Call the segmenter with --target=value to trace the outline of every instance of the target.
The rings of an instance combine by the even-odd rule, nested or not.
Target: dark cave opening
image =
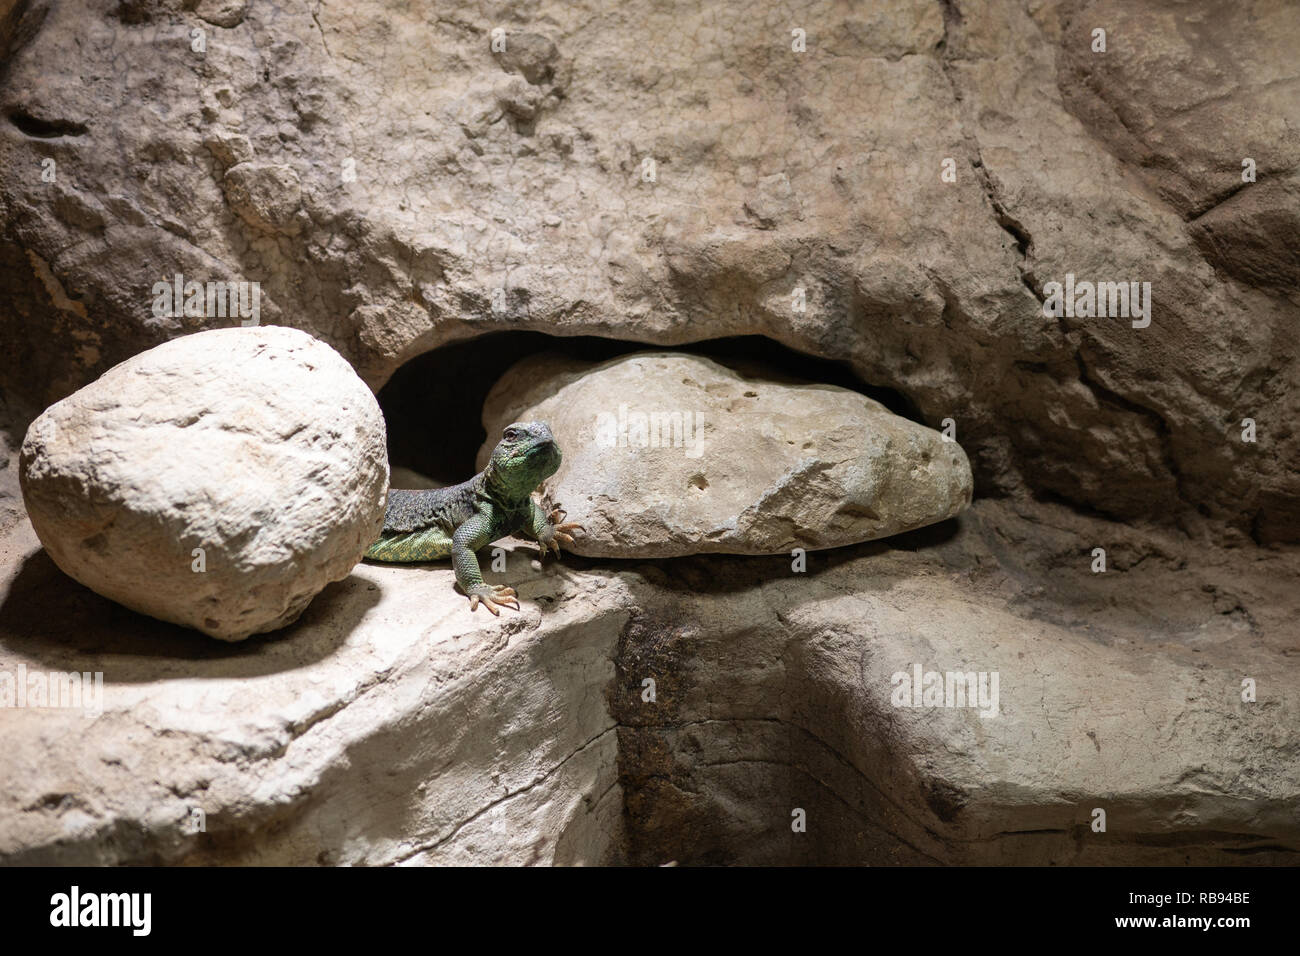
[[[720,338],[685,345],[663,346],[591,336],[558,337],[535,331],[511,331],[487,335],[439,347],[407,361],[377,394],[387,425],[390,466],[409,468],[441,484],[459,482],[474,474],[476,454],[487,436],[480,419],[487,394],[509,367],[532,354],[553,351],[595,363],[638,351],[682,351],[701,355],[748,372],[766,374],[780,380],[792,379],[842,387],[870,397],[897,415],[922,423],[917,407],[901,392],[861,382],[846,362],[820,358],[793,350],[771,339],[757,335]]]

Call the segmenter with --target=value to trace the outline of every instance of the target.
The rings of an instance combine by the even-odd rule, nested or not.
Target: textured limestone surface
[[[151,285],[172,276],[261,282],[264,319],[304,328],[336,347],[375,388],[404,361],[432,347],[493,331],[524,329],[673,345],[737,334],[764,335],[804,352],[847,361],[865,382],[902,392],[930,428],[953,417],[981,494],[1036,494],[1116,517],[1207,530],[1229,545],[1300,540],[1300,388],[1296,251],[1300,246],[1300,82],[1291,53],[1300,43],[1300,7],[1286,0],[990,3],[932,0],[786,5],[765,0],[665,6],[648,0],[434,6],[363,0],[324,4],[189,4],[180,0],[22,0],[0,19],[5,76],[0,95],[0,351],[19,386],[44,406],[145,347],[222,320],[149,317]],[[1150,326],[1135,329],[1126,318],[1043,315],[1044,286],[1070,275],[1089,282],[1151,282]],[[1257,422],[1258,443],[1239,440],[1242,419]],[[1107,52],[1092,52],[1095,28],[1107,29]],[[806,51],[792,50],[792,29],[806,31]],[[205,52],[192,50],[192,30],[205,30]],[[1256,181],[1243,183],[1243,159],[1254,160]]]
[[[484,467],[501,431],[513,421],[548,421],[565,457],[558,472],[545,483],[549,500],[561,503],[586,532],[571,549],[589,556],[662,557],[708,552],[767,554],[842,546],[907,531],[953,517],[970,503],[972,483],[968,460],[957,443],[943,440],[939,433],[894,414],[866,396],[834,386],[776,381],[760,372],[744,375],[701,356],[678,353],[638,353],[595,365],[544,354],[513,366],[488,395],[483,414],[488,439],[478,457]]]
[[[1135,533],[1053,507],[978,502],[959,520],[880,542],[809,554],[809,573],[792,573],[788,557],[699,556],[654,562],[566,560],[537,570],[532,545],[509,545],[505,571],[486,575],[519,588],[522,612],[495,618],[467,613],[449,568],[364,565],[326,589],[290,629],[229,646],[119,608],[59,574],[24,522],[0,540],[0,673],[103,671],[102,713],[95,719],[71,709],[0,708],[6,782],[0,790],[0,863],[546,863],[1294,863],[1300,846],[1300,673],[1286,627],[1298,612],[1295,556],[1189,551],[1178,539]],[[970,707],[894,707],[895,673],[1000,672],[995,718]],[[1106,533],[1112,570],[1093,576],[1077,541]],[[1241,701],[1242,677],[1258,679],[1258,703]],[[793,809],[807,812],[807,833],[791,833]],[[1090,830],[1096,807],[1107,809],[1107,833]]]
[[[221,640],[235,641],[292,623],[322,587],[346,577],[381,528],[388,484],[384,422],[373,394],[333,349],[299,330],[278,327],[217,329],[176,339],[135,356],[41,414],[28,429],[21,451],[20,476],[25,510],[51,559],[72,578],[133,610],[194,628]]]

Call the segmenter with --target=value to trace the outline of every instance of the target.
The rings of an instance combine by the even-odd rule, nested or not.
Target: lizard
[[[451,557],[458,586],[469,599],[471,613],[482,603],[495,617],[500,615],[499,606],[520,609],[515,589],[502,585],[491,586],[484,583],[475,552],[496,540],[521,532],[539,543],[544,557],[549,549],[560,555],[560,544],[572,545],[574,533],[584,530],[580,524],[564,522],[567,515],[558,504],[548,515],[533,499],[530,493],[558,470],[563,456],[547,424],[543,422],[517,422],[506,427],[485,469],[467,481],[449,487],[425,490],[390,489],[381,536],[363,555],[370,560],[393,563],[415,563]]]

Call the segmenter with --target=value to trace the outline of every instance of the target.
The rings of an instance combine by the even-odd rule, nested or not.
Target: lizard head
[[[502,436],[492,454],[489,469],[495,481],[513,495],[529,495],[542,481],[557,472],[562,459],[560,450],[547,424],[543,422],[517,422],[504,429]]]

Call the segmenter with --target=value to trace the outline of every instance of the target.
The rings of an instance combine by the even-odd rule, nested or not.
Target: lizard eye
[[[515,441],[519,436],[518,430],[511,428],[505,430],[503,437],[509,441]]]

